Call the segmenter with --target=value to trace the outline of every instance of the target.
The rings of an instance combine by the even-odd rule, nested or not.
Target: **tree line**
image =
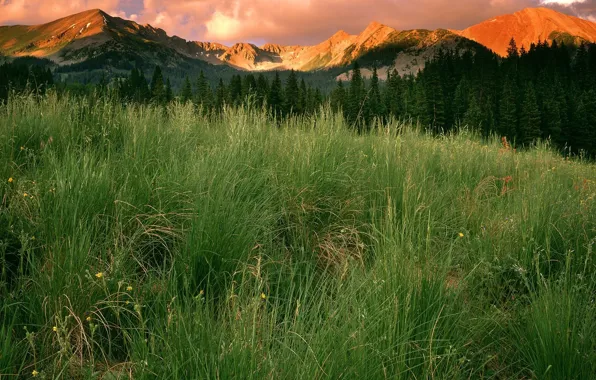
[[[416,119],[421,125],[439,133],[449,131],[460,126],[466,126],[480,130],[484,134],[497,134],[515,142],[519,146],[532,144],[538,138],[550,140],[554,146],[574,152],[596,153],[596,44],[567,45],[554,41],[550,44],[544,41],[519,50],[513,38],[509,46],[507,58],[502,59],[489,51],[467,52],[463,54],[441,51],[416,75],[399,76],[396,71],[388,72],[386,82],[381,85],[376,68],[367,84],[363,78],[358,63],[354,64],[349,83],[339,81],[330,96],[331,102],[336,109],[342,111],[351,124],[360,130],[370,128],[373,119],[384,120],[390,117]]]
[[[18,92],[29,91],[33,91],[37,93],[44,94],[46,90],[54,84],[53,76],[51,71],[39,65],[32,65],[16,62],[4,63],[0,65],[0,103],[5,102],[9,97],[11,91]]]
[[[187,76],[182,87],[176,95],[173,91],[169,79],[165,79],[161,69],[158,65],[153,72],[151,81],[147,81],[141,70],[133,69],[128,77],[118,81],[117,92],[121,99],[128,102],[166,104],[175,99],[185,103],[190,102],[201,106],[205,112],[217,111],[222,109],[224,105],[237,106],[249,104],[258,107],[267,106],[273,114],[279,117],[292,115],[309,114],[315,112],[325,100],[323,93],[318,89],[306,84],[303,78],[300,82],[295,72],[291,71],[286,81],[282,82],[279,73],[275,72],[275,77],[270,81],[262,74],[233,75],[227,84],[221,78],[215,88],[210,85],[208,79],[202,71],[196,79],[192,80]],[[102,80],[100,88],[106,88],[107,84]]]

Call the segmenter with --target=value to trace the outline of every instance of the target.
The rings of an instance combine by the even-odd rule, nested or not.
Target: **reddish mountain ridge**
[[[243,70],[256,71],[280,69],[291,69],[307,71],[347,66],[357,59],[363,59],[368,62],[383,62],[381,72],[396,69],[401,73],[411,73],[423,68],[426,61],[440,49],[471,50],[481,44],[504,56],[510,39],[515,38],[519,46],[529,48],[530,44],[542,40],[596,41],[596,23],[563,14],[547,8],[529,8],[516,13],[497,17],[461,31],[439,29],[432,31],[423,29],[402,31],[374,22],[358,35],[353,35],[340,31],[318,45],[310,46],[285,46],[274,44],[266,44],[260,47],[249,43],[238,43],[230,47],[215,43],[190,41],[175,36],[171,37],[162,29],[111,16],[100,10],[91,10],[57,20],[43,25],[31,26],[0,26],[0,53],[11,57],[32,56],[48,58],[59,64],[82,62],[88,59],[115,52],[121,55],[133,53],[150,62],[167,60],[170,64],[186,59],[199,60],[218,65],[226,65]]]
[[[559,38],[570,39],[574,41],[583,40],[596,42],[596,23],[575,17],[563,14],[548,8],[528,8],[513,14],[503,15],[470,27],[461,31],[452,31],[462,36],[475,41],[487,47],[502,56],[506,55],[507,48],[512,37],[515,38],[518,48],[524,46],[527,50],[532,43],[545,40],[550,41]]]

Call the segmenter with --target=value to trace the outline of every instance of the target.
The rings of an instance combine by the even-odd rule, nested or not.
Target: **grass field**
[[[340,118],[324,108],[317,117],[289,120],[278,126],[257,109],[226,110],[221,117],[206,119],[190,105],[174,105],[169,108],[123,108],[110,101],[61,99],[51,95],[40,100],[25,96],[0,107],[0,261],[0,378],[209,379],[247,378],[258,379],[451,379],[486,378],[589,379],[596,373],[596,166],[557,155],[544,146],[518,153],[495,138],[486,142],[468,131],[435,138],[397,121],[364,136],[354,135]]]

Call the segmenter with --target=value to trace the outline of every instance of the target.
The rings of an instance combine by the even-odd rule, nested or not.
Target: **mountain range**
[[[111,16],[100,10],[96,9],[69,16],[43,25],[28,26],[18,25],[0,27],[0,54],[9,57],[30,56],[49,59],[58,66],[92,64],[122,68],[133,63],[157,63],[171,67],[189,64],[227,66],[238,70],[255,71],[284,70],[311,71],[347,67],[356,60],[362,61],[365,67],[375,63],[386,71],[396,69],[402,74],[416,72],[440,49],[448,49],[460,51],[487,48],[500,55],[505,55],[510,39],[515,38],[519,46],[529,48],[530,44],[543,40],[557,40],[569,43],[596,42],[596,23],[560,13],[548,8],[528,8],[513,14],[500,16],[462,30],[439,29],[435,30],[416,29],[403,31],[375,22],[370,23],[366,29],[356,36],[340,30],[328,39],[315,46],[289,46],[270,44],[259,46],[249,43],[240,43],[230,46],[209,42],[188,41],[176,36],[170,36],[162,29]]]

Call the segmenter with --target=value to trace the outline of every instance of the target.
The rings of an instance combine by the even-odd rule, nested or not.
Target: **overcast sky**
[[[171,35],[177,35],[185,39],[229,43],[247,41],[258,43],[269,42],[285,44],[311,44],[321,42],[340,29],[356,34],[361,31],[372,21],[377,21],[398,29],[429,28],[442,28],[461,29],[501,14],[514,12],[527,7],[546,6],[596,22],[596,0],[578,0],[421,0],[409,1],[403,0],[0,0],[0,24],[38,24],[92,8],[99,8],[112,15],[134,20],[143,24],[147,23],[164,29]]]

